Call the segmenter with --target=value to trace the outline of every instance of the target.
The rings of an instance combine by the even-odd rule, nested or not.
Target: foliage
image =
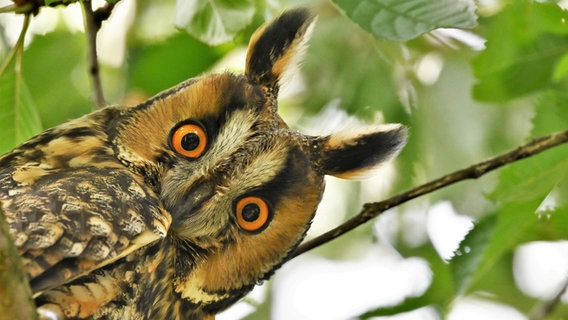
[[[3,150],[7,150],[12,147],[25,141],[25,140],[41,130],[41,123],[35,107],[33,99],[27,85],[23,82],[17,85],[14,78],[16,77],[12,72],[0,78],[0,110],[4,110],[1,118],[0,116],[0,125],[3,129],[0,133],[0,145]]]
[[[470,28],[476,25],[476,17],[474,13],[475,6],[473,1],[457,1],[447,0],[431,2],[426,0],[404,1],[391,0],[375,1],[362,1],[334,0],[340,9],[350,18],[364,29],[380,38],[403,41],[412,39],[424,33],[440,27]]]
[[[562,78],[566,76],[565,67],[559,68],[558,64],[561,58],[567,56],[568,48],[568,29],[566,23],[567,13],[553,3],[544,3],[537,5],[529,5],[523,1],[513,3],[500,13],[490,22],[487,35],[488,41],[488,48],[474,62],[474,71],[479,80],[474,89],[474,96],[479,100],[499,102],[522,96],[528,93],[548,88],[562,85]],[[502,36],[502,30],[508,30],[507,38]],[[518,78],[527,76],[524,81],[514,81]],[[553,77],[555,73],[560,75],[558,81]]]
[[[388,0],[321,0],[311,4],[320,17],[303,65],[300,94],[282,99],[281,113],[299,129],[311,129],[314,115],[333,107],[367,120],[381,115],[388,122],[400,122],[411,126],[411,140],[397,161],[398,178],[392,182],[391,190],[403,190],[510,149],[532,138],[568,128],[568,12],[553,1],[495,1],[494,7],[468,1]],[[399,208],[399,215],[408,215],[417,205],[424,212],[439,201],[450,201],[458,213],[475,218],[474,225],[457,248],[453,258],[446,262],[440,256],[429,239],[404,241],[413,231],[402,226],[389,241],[402,257],[419,257],[428,262],[433,276],[427,291],[394,305],[378,305],[359,316],[363,318],[398,314],[432,305],[439,314],[448,314],[461,298],[485,294],[490,300],[506,304],[527,315],[547,301],[521,290],[514,277],[513,258],[521,245],[534,241],[555,242],[568,239],[568,146],[561,145],[540,155],[509,165],[488,177],[441,190]],[[134,104],[174,84],[212,69],[245,44],[253,30],[274,13],[298,5],[297,1],[208,0],[169,1],[148,3],[139,2],[134,21],[122,25],[130,30],[125,39],[126,53],[122,64],[102,64],[103,83],[110,101]],[[0,151],[6,151],[41,130],[91,110],[88,70],[85,58],[86,44],[81,33],[71,33],[60,23],[51,33],[35,36],[23,53],[22,70],[11,69],[15,62],[0,76]],[[337,258],[348,256],[354,245],[375,236],[367,229],[321,248],[318,253]],[[547,315],[552,319],[568,318],[568,306],[559,300]],[[136,31],[150,22],[155,30],[166,30],[154,38]],[[266,318],[265,305],[250,317]],[[167,19],[147,19],[156,12],[167,13]],[[357,210],[359,197],[351,196],[350,208]],[[484,46],[469,44],[480,39],[486,39]],[[459,28],[462,33],[457,32],[441,28]],[[380,244],[388,241],[379,233]],[[9,49],[3,49],[4,56],[9,57]]]
[[[177,2],[175,21],[177,27],[185,29],[190,34],[202,41],[211,45],[215,45],[232,40],[236,35],[240,31],[250,23],[254,14],[255,9],[252,0],[234,1],[227,0],[205,1],[182,0]]]

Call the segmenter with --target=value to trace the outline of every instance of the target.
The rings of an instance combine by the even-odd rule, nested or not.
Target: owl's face
[[[298,245],[309,227],[323,192],[325,174],[348,178],[364,176],[382,162],[396,155],[406,141],[406,130],[399,125],[350,128],[327,136],[308,136],[290,129],[277,113],[277,97],[282,76],[302,50],[314,18],[308,11],[300,9],[287,12],[257,31],[250,41],[244,76],[227,73],[206,75],[188,80],[134,107],[120,106],[109,107],[42,133],[0,158],[0,201],[41,312],[63,318],[194,319],[208,317],[236,301],[274,271]]]
[[[120,146],[122,160],[141,168],[154,167],[151,172],[158,172],[160,198],[166,210],[172,215],[171,236],[188,242],[204,251],[196,260],[190,275],[180,281],[176,290],[195,303],[219,302],[235,294],[249,290],[253,284],[268,277],[274,270],[299,243],[308,229],[324,190],[324,175],[328,173],[347,176],[365,171],[396,151],[404,140],[404,131],[401,127],[377,128],[361,133],[356,130],[331,137],[309,137],[290,129],[277,113],[277,95],[282,74],[302,48],[314,17],[303,10],[282,17],[256,33],[249,46],[246,75],[222,74],[209,75],[187,81],[133,109],[132,116],[119,125],[115,145]],[[388,148],[383,143],[371,144],[375,140],[385,140]]]
[[[246,77],[225,73],[190,80],[133,109],[118,126],[114,144],[119,146],[119,157],[123,162],[156,174],[157,190],[165,209],[172,215],[171,236],[188,241],[210,253],[203,257],[190,277],[193,287],[197,281],[203,281],[211,291],[239,289],[264,278],[297,244],[307,229],[324,190],[323,173],[317,171],[310,159],[310,149],[316,146],[313,140],[289,129],[276,112],[276,100],[273,92],[251,82]]]

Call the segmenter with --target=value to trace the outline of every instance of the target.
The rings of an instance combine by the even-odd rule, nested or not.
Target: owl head
[[[129,110],[115,127],[114,144],[121,162],[141,174],[156,191],[165,210],[171,214],[171,224],[167,237],[168,245],[175,247],[174,267],[176,271],[174,289],[183,298],[212,312],[226,307],[251,289],[256,283],[269,277],[273,272],[299,244],[309,227],[324,190],[324,175],[331,175],[343,178],[363,177],[380,163],[395,156],[406,142],[406,129],[399,125],[354,127],[326,136],[305,135],[290,128],[278,114],[278,94],[283,76],[297,61],[302,52],[315,19],[308,10],[299,9],[288,11],[259,29],[249,43],[244,76],[230,73],[210,74],[188,80]]]

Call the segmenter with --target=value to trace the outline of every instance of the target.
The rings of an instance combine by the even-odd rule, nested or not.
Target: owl
[[[316,17],[307,9],[295,9],[284,13],[255,32],[249,44],[244,76],[231,73],[209,74],[190,79],[135,106],[110,106],[43,132],[0,158],[0,201],[28,278],[40,316],[45,319],[212,319],[217,313],[239,300],[258,283],[270,277],[288,257],[303,239],[322,197],[325,174],[346,178],[360,177],[397,154],[406,141],[406,130],[402,125],[370,126],[351,128],[325,136],[309,136],[290,129],[277,112],[277,98],[282,77],[303,50]]]

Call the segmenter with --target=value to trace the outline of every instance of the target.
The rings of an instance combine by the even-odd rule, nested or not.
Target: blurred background
[[[330,132],[357,122],[402,123],[411,129],[408,144],[396,160],[383,166],[376,176],[357,182],[328,178],[325,195],[307,239],[315,237],[358,213],[363,203],[377,201],[514,148],[535,135],[568,128],[567,104],[557,103],[566,97],[555,95],[565,89],[568,60],[559,52],[552,84],[511,96],[491,98],[491,93],[484,95],[479,78],[483,73],[481,56],[498,36],[515,39],[519,34],[530,34],[533,27],[506,6],[508,1],[488,0],[476,1],[477,25],[474,29],[437,29],[405,42],[377,39],[343,14],[341,8],[329,1],[303,1],[283,0],[245,1],[254,7],[249,23],[230,40],[211,47],[179,28],[180,10],[188,1],[148,1],[120,0],[98,34],[98,54],[105,97],[110,104],[136,104],[184,80],[206,72],[243,72],[247,41],[258,26],[287,8],[307,5],[319,15],[304,61],[282,90],[279,108],[282,117],[295,129],[310,134]],[[462,182],[392,209],[354,231],[286,263],[271,280],[257,287],[248,297],[217,317],[221,319],[347,319],[359,317],[381,319],[538,319],[539,310],[551,300],[556,308],[545,315],[547,319],[568,319],[568,295],[560,293],[568,278],[568,213],[566,209],[568,161],[565,145],[545,160],[539,156],[531,163],[488,174],[480,179]],[[6,74],[0,82],[0,118],[12,119],[3,128],[14,128],[24,123],[28,126],[16,137],[6,129],[0,147],[3,153],[37,132],[92,111],[93,107],[82,13],[78,3],[43,9],[33,18],[26,37],[22,68],[23,93],[15,98],[25,100],[25,111],[13,110],[14,93],[6,88]],[[0,54],[5,58],[20,34],[23,17],[12,14],[0,14]],[[508,86],[521,88],[537,71],[500,80]],[[562,2],[548,2],[545,11],[562,20],[565,16]],[[533,1],[523,1],[516,9],[530,16],[539,14]],[[560,48],[568,49],[566,31],[550,31]],[[515,20],[521,30],[504,28],[505,22]],[[521,183],[527,174],[540,184]],[[549,174],[544,178],[530,176],[540,172]],[[104,1],[94,1],[94,7],[105,5]]]

